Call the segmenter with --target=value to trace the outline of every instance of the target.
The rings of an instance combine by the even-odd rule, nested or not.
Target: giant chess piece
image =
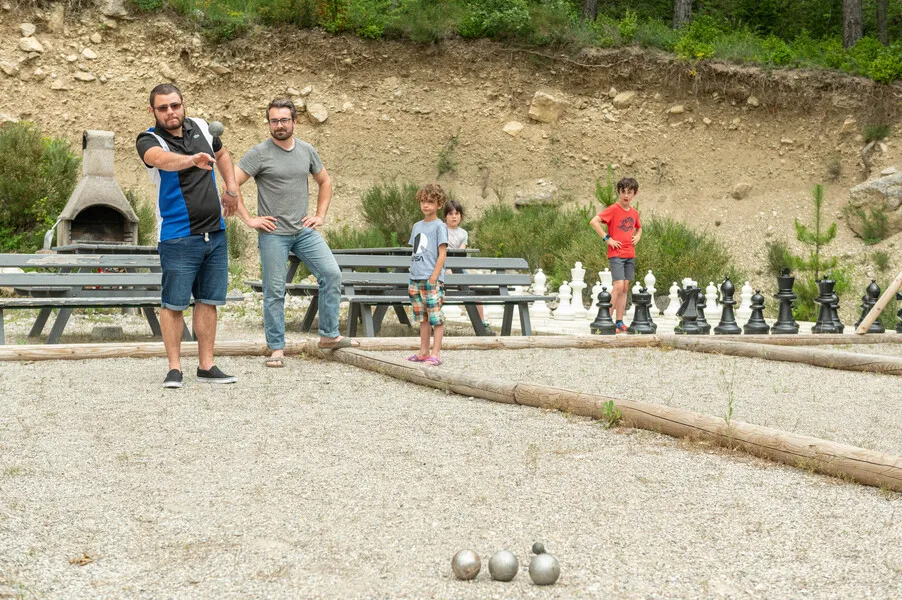
[[[587,312],[587,319],[591,321],[595,318],[597,314],[598,304],[598,296],[602,288],[601,282],[597,282],[592,288],[590,293],[591,295],[591,304]]]
[[[699,290],[697,305],[696,306],[698,315],[696,321],[700,335],[709,335],[711,330],[711,325],[707,322],[704,311],[707,306],[707,299],[701,288],[698,288]]]
[[[740,320],[746,320],[750,318],[751,314],[751,299],[755,291],[747,280],[742,287],[740,293],[740,303],[736,310],[736,317]]]
[[[611,295],[603,285],[598,296],[598,312],[595,320],[590,326],[590,333],[604,335],[616,335],[616,325],[612,318],[610,313],[611,305]]]
[[[625,310],[624,315],[624,322],[628,319],[631,320],[634,318],[635,312],[636,307],[634,299],[635,295],[639,293],[641,286],[640,282],[636,280],[632,288],[628,297],[629,303],[629,307]]]
[[[572,278],[570,284],[572,291],[572,296],[571,303],[573,310],[574,317],[577,319],[586,318],[586,310],[583,301],[583,296],[582,292],[587,286],[584,280],[586,271],[582,266],[582,262],[576,262],[574,268],[570,269]]]
[[[751,315],[747,323],[743,329],[744,333],[748,335],[755,334],[768,334],[770,327],[763,318],[764,303],[764,299],[759,290],[755,290],[754,294],[751,298]]]
[[[817,284],[819,295],[813,300],[820,305],[819,313],[817,321],[811,330],[813,334],[839,333],[833,319],[832,305],[833,301],[833,291],[836,282],[824,276],[822,280],[816,282]]]
[[[834,290],[832,296],[830,305],[832,318],[834,327],[836,328],[836,332],[841,334],[844,330],[844,325],[841,321],[838,314],[839,304],[839,300],[838,296]]]
[[[897,317],[899,321],[896,326],[895,331],[898,333],[902,333],[902,304],[900,304],[897,313]],[[895,298],[897,302],[902,302],[902,293],[896,292]]]
[[[612,275],[609,269],[606,268],[602,271],[598,271],[598,278],[601,285],[609,290],[613,290],[613,280]]]
[[[697,305],[700,292],[698,288],[692,286],[688,286],[679,292],[679,297],[682,302],[677,312],[680,322],[674,327],[674,334],[698,335],[701,334],[697,321],[698,314]]]
[[[669,289],[668,302],[664,310],[661,311],[661,315],[665,317],[675,317],[680,305],[679,293],[680,289],[677,283],[673,282]]]
[[[652,300],[652,296],[646,288],[641,288],[639,292],[634,296],[634,300],[636,307],[634,319],[626,331],[631,334],[635,333],[642,334],[652,334],[656,332],[657,326],[653,321],[651,313]]]
[[[657,279],[650,269],[643,279],[646,289],[651,297],[650,316],[659,315],[662,311],[658,311],[655,301],[655,295],[657,290],[655,286]]]
[[[862,298],[862,303],[861,307],[862,311],[860,319],[855,324],[856,329],[863,321],[879,299],[881,292],[879,285],[872,279],[866,290],[865,294]],[[885,333],[885,328],[880,324],[879,320],[875,320],[868,329],[866,333]]]
[[[533,293],[539,296],[545,295],[547,290],[546,286],[547,278],[540,267],[534,276]],[[538,318],[545,318],[550,315],[550,311],[544,299],[534,302],[530,310],[531,317]]]
[[[734,299],[735,287],[727,275],[720,287],[722,311],[720,322],[714,329],[715,335],[741,334],[742,330],[738,325],[735,319],[733,306],[737,303]]]
[[[571,288],[565,280],[559,288],[558,307],[553,313],[554,320],[569,321],[574,321],[574,316],[571,301]]]
[[[799,324],[794,320],[793,313],[793,301],[798,297],[793,293],[794,277],[790,273],[789,268],[783,268],[779,277],[778,275],[778,291],[774,298],[780,301],[778,320],[776,321],[771,330],[771,334],[797,334],[799,330]]]

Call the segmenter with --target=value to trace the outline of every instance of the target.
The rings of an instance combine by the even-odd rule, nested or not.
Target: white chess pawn
[[[545,295],[547,291],[546,285],[547,277],[543,272],[541,268],[539,268],[534,276],[533,293],[538,296]],[[530,316],[538,318],[547,318],[550,314],[550,310],[544,300],[540,300],[533,303],[533,305],[530,311]]]
[[[706,287],[705,291],[706,311],[710,314],[714,314],[709,311],[715,308],[718,304],[718,291],[713,281],[708,283],[710,284]]]
[[[748,281],[746,281],[741,289],[740,300],[740,304],[736,311],[736,318],[740,321],[745,321],[750,317],[752,312],[751,307],[752,302],[751,299],[754,294],[754,290]]]
[[[634,316],[635,312],[635,304],[633,301],[630,305],[629,309],[626,310],[624,314],[624,321],[627,319],[632,320]],[[631,299],[635,297],[636,294],[640,293],[641,285],[639,281],[637,280],[631,290]]]
[[[564,281],[559,289],[558,302],[559,300],[558,308],[554,311],[553,316],[555,320],[570,321],[574,320],[574,316],[571,301],[571,289],[567,281]]]
[[[656,290],[655,286],[656,278],[650,269],[647,274],[644,278],[645,287],[647,291],[651,294],[653,299]]]
[[[598,296],[601,292],[602,286],[600,282],[598,282],[591,288],[591,304],[587,312],[586,317],[588,320],[593,321],[597,317],[598,307]]]
[[[672,286],[669,288],[668,303],[665,309],[662,313],[662,316],[669,317],[675,317],[679,309],[680,303],[678,293],[680,289],[677,282],[673,282]]]
[[[573,309],[574,317],[578,319],[586,317],[586,310],[583,301],[583,296],[582,292],[587,286],[584,280],[586,271],[582,266],[582,262],[576,262],[574,268],[570,269],[572,278],[570,284],[572,291],[571,305]]]
[[[613,280],[612,275],[609,269],[606,268],[602,271],[598,272],[598,277],[600,282],[602,286],[607,288],[609,291],[613,291]]]

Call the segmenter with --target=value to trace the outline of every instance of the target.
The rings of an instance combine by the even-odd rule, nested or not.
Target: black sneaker
[[[229,384],[237,382],[237,377],[228,375],[222,372],[219,368],[214,365],[209,370],[205,370],[198,368],[196,377],[199,382],[217,384]]]
[[[171,369],[164,380],[163,385],[164,388],[181,388],[183,376],[181,371],[177,369]]]

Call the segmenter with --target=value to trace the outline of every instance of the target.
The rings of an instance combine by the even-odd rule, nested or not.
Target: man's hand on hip
[[[324,224],[325,219],[322,217],[314,215],[315,216],[307,216],[302,219],[302,224],[306,227],[314,229]]]
[[[274,231],[277,226],[277,218],[270,216],[260,216],[256,217],[252,217],[245,222],[251,228],[269,232]]]

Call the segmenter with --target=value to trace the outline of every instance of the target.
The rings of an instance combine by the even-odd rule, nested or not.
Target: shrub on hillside
[[[530,24],[530,11],[526,0],[483,0],[475,1],[471,0],[466,3],[467,13],[458,26],[458,31],[463,38],[496,37],[513,38],[525,33]]]
[[[0,250],[33,251],[41,247],[44,233],[51,228],[77,183],[79,158],[69,150],[67,140],[60,138],[47,138],[42,136],[38,127],[32,123],[19,122],[0,125]]]
[[[877,83],[889,84],[898,79],[902,79],[902,44],[896,43],[883,50],[880,55],[871,62],[868,69],[868,75]]]
[[[156,244],[157,238],[157,227],[155,207],[148,200],[144,199],[138,190],[131,188],[127,188],[124,193],[127,200],[139,219],[138,226],[138,245],[152,245]]]
[[[408,240],[412,225],[423,218],[416,196],[418,188],[417,184],[410,182],[399,184],[395,182],[385,181],[366,190],[363,195],[361,203],[361,210],[366,223],[381,234],[385,240],[397,239],[403,246]]]
[[[400,0],[398,6],[385,30],[387,34],[391,33],[418,43],[435,43],[453,36],[457,33],[459,23],[462,17],[462,10],[458,2],[451,0]]]

